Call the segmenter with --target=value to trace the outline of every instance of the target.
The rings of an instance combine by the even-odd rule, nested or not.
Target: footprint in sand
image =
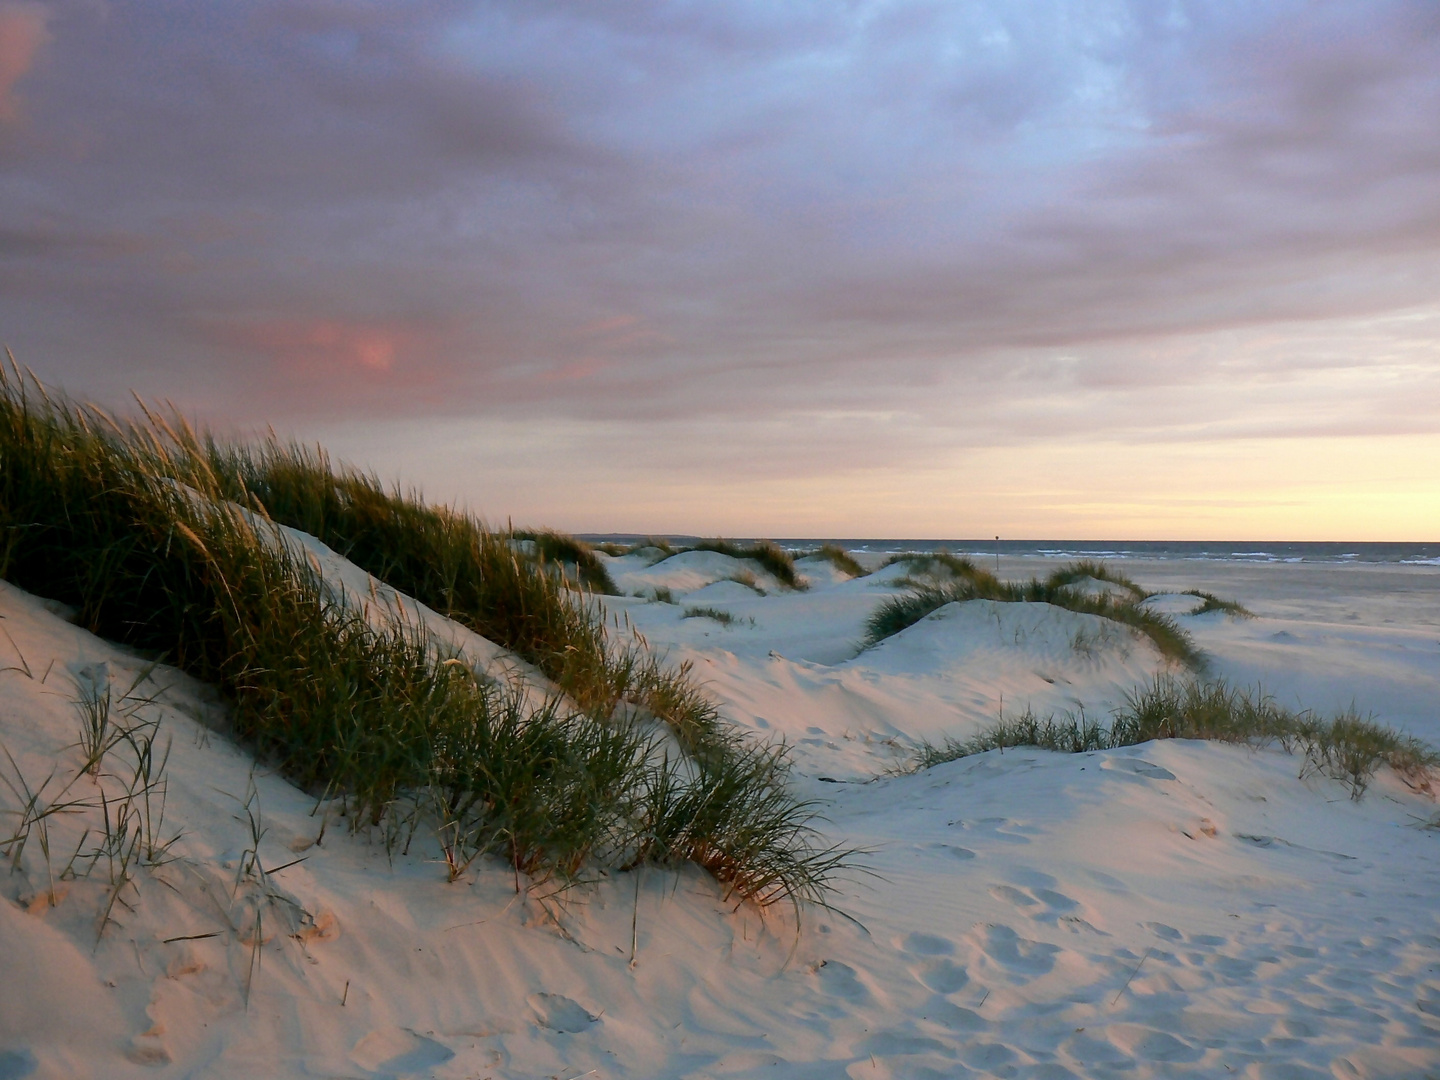
[[[1142,1061],[1173,1063],[1193,1062],[1203,1057],[1205,1052],[1203,1048],[1193,1046],[1165,1032],[1132,1024],[1117,1024],[1111,1026],[1107,1033],[1112,1043],[1125,1053]]]
[[[988,817],[974,820],[959,820],[948,822],[950,826],[960,828],[996,842],[1019,845],[1030,844],[1029,835],[1039,835],[1044,830],[1004,817]]]
[[[979,933],[979,945],[985,956],[1001,967],[1015,974],[1034,977],[1047,973],[1054,967],[1056,955],[1062,950],[1056,946],[1023,938],[1008,926],[997,924],[984,927]]]
[[[971,1033],[987,1030],[990,1026],[990,1022],[968,1008],[958,1006],[938,996],[921,1009],[921,1014],[923,1019],[941,1026],[953,1032],[962,1033]]]
[[[1127,757],[1112,757],[1104,759],[1101,763],[1101,769],[1126,773],[1150,779],[1172,781],[1176,779],[1176,775],[1164,768],[1139,758]]]
[[[968,861],[975,858],[975,852],[970,849],[951,844],[939,843],[930,846],[935,850],[940,853],[962,861]]]
[[[989,1075],[1004,1076],[1014,1071],[1006,1068],[1017,1059],[1015,1053],[1008,1047],[1000,1043],[972,1042],[965,1045],[960,1054],[962,1062]]]
[[[989,890],[992,896],[1021,908],[1029,908],[1037,906],[1038,901],[1025,891],[1009,885],[993,885]]]
[[[954,993],[968,984],[969,976],[965,968],[948,958],[956,952],[956,944],[952,940],[939,936],[916,932],[906,936],[897,943],[901,951],[920,959],[910,967],[911,974],[924,986],[940,995]]]
[[[869,1004],[872,1000],[872,993],[860,979],[854,968],[842,962],[834,960],[826,960],[816,969],[815,973],[823,992],[828,996],[859,1005]]]
[[[1131,890],[1125,882],[1111,875],[1092,869],[1087,869],[1083,872],[1095,883],[1109,892],[1119,895],[1128,894]]]
[[[961,989],[969,983],[969,977],[965,968],[945,958],[937,958],[912,967],[912,974],[922,985],[939,994],[951,994]]]
[[[953,954],[956,948],[955,943],[945,938],[916,931],[904,937],[899,944],[902,951],[918,956],[945,956]]]
[[[28,1049],[11,1050],[0,1050],[0,1080],[22,1080],[33,1075],[39,1066],[37,1059]]]
[[[1320,1033],[1320,1027],[1316,1022],[1300,1017],[1285,1017],[1276,1021],[1269,1037],[1273,1039],[1292,1039],[1299,1040],[1316,1038]]]
[[[874,1055],[882,1058],[907,1055],[914,1055],[939,1052],[947,1054],[951,1050],[946,1044],[936,1039],[907,1032],[897,1031],[882,1031],[875,1033],[860,1041],[856,1048],[860,1055]]]
[[[528,1001],[539,1024],[554,1031],[562,1033],[576,1033],[584,1031],[599,1021],[599,1017],[591,1014],[577,1002],[562,995],[541,992],[529,996]]]
[[[1211,962],[1212,968],[1226,978],[1244,981],[1250,981],[1254,976],[1257,963],[1240,957],[1217,956]]]
[[[1078,1033],[1063,1042],[1059,1050],[1074,1064],[1086,1071],[1095,1066],[1106,1066],[1117,1067],[1131,1064],[1129,1056],[1107,1040],[1098,1038],[1088,1033]]]
[[[1074,913],[1080,908],[1079,902],[1051,888],[1033,885],[1027,889],[1008,884],[990,886],[991,895],[1014,906],[1034,921],[1061,927],[1075,933],[1084,932],[1099,934],[1105,933]],[[1045,875],[1035,875],[1036,878],[1053,881]]]
[[[429,1075],[433,1069],[454,1057],[454,1052],[435,1040],[403,1028],[397,1027],[372,1031],[357,1042],[351,1053],[351,1060],[365,1070],[391,1076]]]
[[[990,892],[994,896],[1022,908],[1042,907],[1052,914],[1064,914],[1075,910],[1080,906],[1077,901],[1059,892],[1045,888],[1023,889],[1010,885],[997,885],[991,887]]]
[[[1048,907],[1052,912],[1065,913],[1075,910],[1080,906],[1077,901],[1061,893],[1050,889],[1040,888],[1031,891],[1036,899]]]

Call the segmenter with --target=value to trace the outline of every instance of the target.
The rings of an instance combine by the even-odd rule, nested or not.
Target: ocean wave
[[[1045,561],[1090,559],[1116,562],[1137,561],[1179,561],[1263,565],[1352,565],[1440,566],[1440,543],[1344,542],[1150,541],[1041,541],[977,539],[930,540],[873,538],[834,538],[776,539],[781,546],[796,552],[813,550],[822,543],[833,543],[858,553],[923,555],[946,551],[978,560],[993,560],[998,553],[1004,559]],[[623,534],[586,534],[583,539],[630,543],[645,539]],[[694,538],[666,537],[681,546]]]

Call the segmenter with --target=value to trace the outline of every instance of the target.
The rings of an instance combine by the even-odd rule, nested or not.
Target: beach
[[[624,596],[601,598],[613,625],[629,624],[672,663],[689,662],[729,722],[790,747],[796,789],[822,804],[821,841],[856,851],[825,907],[736,903],[702,871],[596,869],[563,893],[486,859],[448,883],[432,844],[403,851],[316,814],[317,803],[226,739],[216,697],[177,671],[161,672],[149,711],[170,743],[166,820],[179,830],[174,860],[142,877],[98,935],[99,876],[47,886],[35,873],[9,875],[0,915],[0,1076],[701,1077],[1433,1076],[1440,1068],[1440,840],[1433,794],[1381,767],[1362,796],[1283,748],[1171,739],[1070,755],[1012,746],[909,772],[916,748],[981,732],[1004,712],[1107,714],[1168,666],[1144,637],[1053,605],[972,601],[942,609],[873,647],[860,649],[866,617],[903,587],[896,565],[853,580],[820,558],[798,560],[806,591],[787,590],[753,563],[708,551],[657,559],[654,552],[602,559]],[[1255,616],[1176,615],[1211,662],[1210,677],[1263,687],[1293,708],[1358,709],[1430,741],[1440,741],[1440,570],[1428,567],[1246,565],[1164,561],[1122,567],[1173,612],[1196,600],[1178,591],[1198,587],[1244,604]],[[66,622],[51,604],[0,585],[7,644],[4,741],[18,772],[36,784],[74,752],[76,672],[103,670],[113,686],[129,685],[145,663]],[[248,856],[270,870],[272,928],[243,941]],[[1001,577],[1028,577],[1053,568],[1030,559],[1001,560]],[[52,849],[75,840],[57,820]]]
[[[1440,1080],[1440,1],[1294,3],[863,0],[839,3],[0,0],[0,1080]]]

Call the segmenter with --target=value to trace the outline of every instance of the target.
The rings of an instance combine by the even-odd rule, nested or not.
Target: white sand
[[[727,579],[747,567],[709,553],[647,568],[641,558],[611,562],[625,592],[668,586],[679,603],[609,602],[677,660],[690,658],[736,723],[792,742],[801,789],[829,800],[827,838],[865,849],[870,873],[840,884],[837,909],[804,911],[799,930],[785,913],[733,909],[701,872],[607,876],[561,903],[524,890],[493,864],[451,885],[429,851],[400,855],[332,820],[319,847],[313,801],[273,774],[255,771],[266,867],[306,858],[274,878],[291,903],[271,904],[247,1007],[252,894],[234,882],[251,840],[241,805],[253,763],[209,728],[220,716],[212,694],[174,671],[158,672],[162,701],[143,710],[172,740],[166,822],[182,832],[172,865],[142,874],[97,940],[106,865],[48,898],[44,862],[33,839],[20,872],[0,874],[0,1077],[689,1077],[1440,1076],[1440,832],[1412,827],[1437,812],[1434,802],[1382,773],[1361,802],[1283,753],[1175,741],[1076,757],[1021,750],[980,756],[909,776],[873,779],[922,739],[972,733],[1005,708],[1106,710],[1161,666],[1151,646],[1094,619],[1038,605],[952,605],[876,649],[856,655],[865,616],[894,589],[894,572],[854,581],[812,564],[813,590],[789,594],[751,566],[767,596]],[[1263,682],[1288,704],[1360,707],[1440,743],[1440,570],[1126,564],[1142,585],[1179,589],[1198,586],[1242,601],[1262,617],[1180,616],[1227,678]],[[136,658],[69,625],[27,594],[0,584],[0,712],[0,738],[32,785],[76,767],[75,675],[103,661],[118,695],[144,666]],[[50,839],[57,870],[79,840],[80,816],[55,820]],[[731,611],[734,625],[680,615],[690,603]],[[1007,577],[1048,569],[1016,561]]]

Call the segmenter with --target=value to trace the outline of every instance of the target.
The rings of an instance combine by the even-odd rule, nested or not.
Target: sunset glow
[[[227,432],[264,429],[331,443],[347,460],[488,516],[577,530],[844,536],[1020,536],[1421,540],[1440,528],[1440,21],[1434,3],[890,3],[822,4],[324,3],[308,0],[189,6],[29,0],[0,7],[0,338],[47,382],[108,405],[138,394],[171,400]]]

